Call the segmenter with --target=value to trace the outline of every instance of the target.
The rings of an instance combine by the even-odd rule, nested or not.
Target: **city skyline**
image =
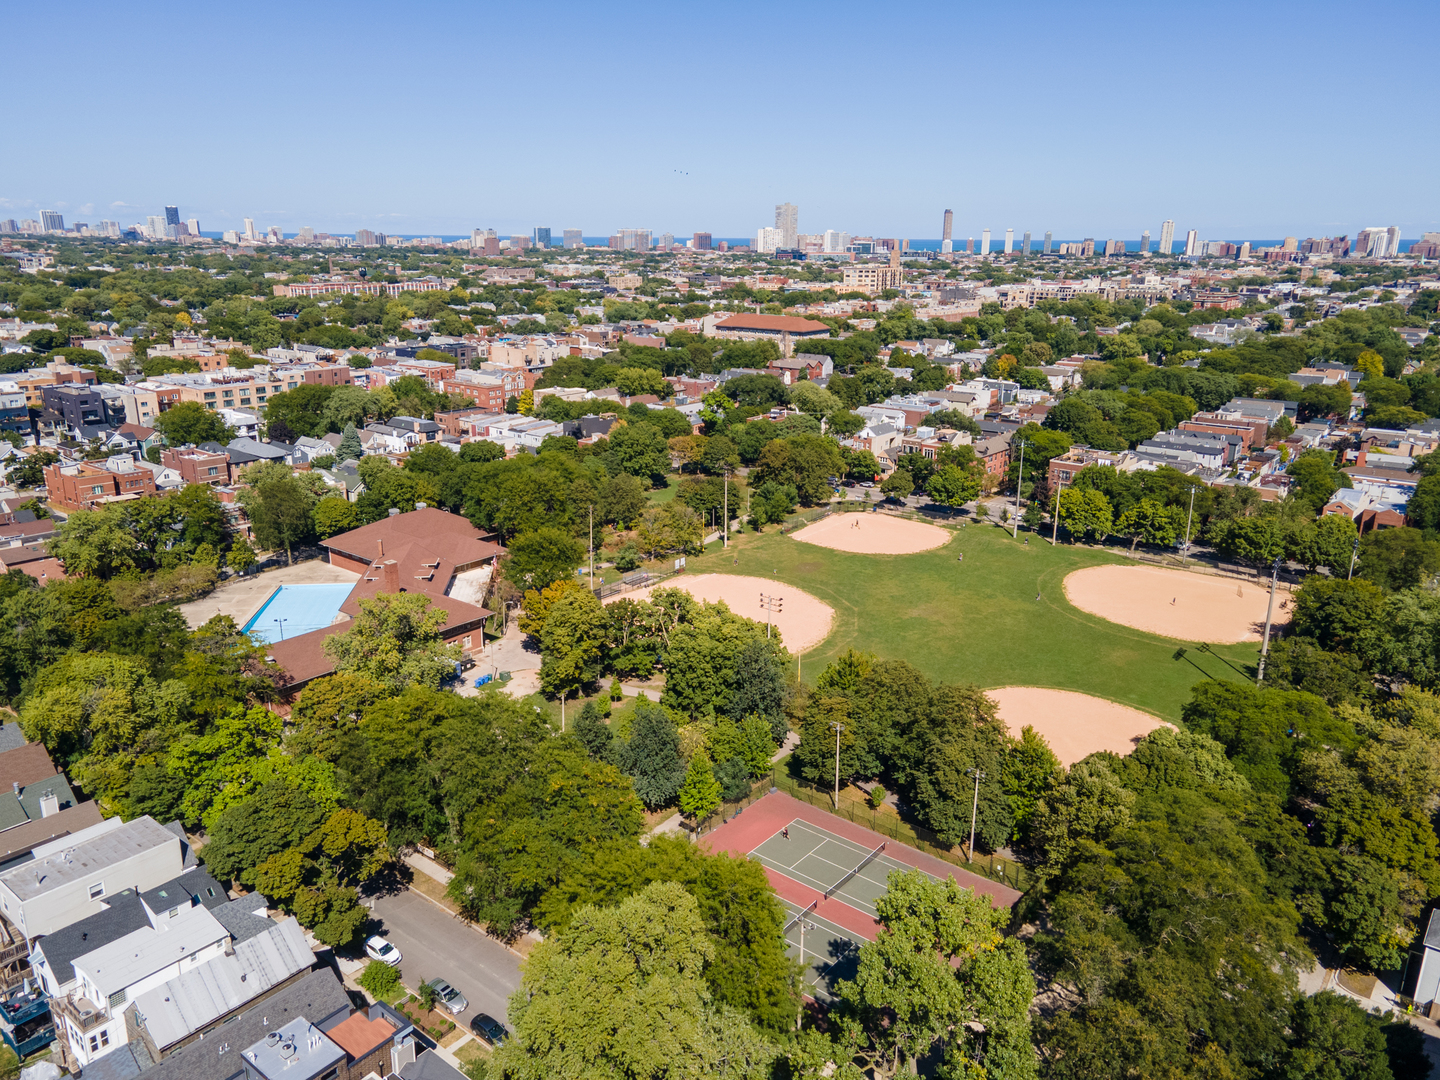
[[[1434,4],[1215,6],[1138,14],[1115,2],[1096,10],[1051,3],[1036,4],[1019,24],[1003,8],[919,5],[903,20],[869,20],[862,50],[885,67],[939,40],[960,50],[902,62],[909,89],[904,122],[928,137],[896,158],[897,143],[864,140],[844,148],[713,149],[742,117],[767,115],[779,101],[814,91],[806,63],[776,64],[751,46],[754,25],[810,56],[839,55],[862,45],[844,8],[736,3],[725,20],[628,4],[601,10],[562,2],[558,10],[427,2],[385,33],[385,55],[396,60],[433,54],[436,25],[453,41],[545,40],[559,26],[584,48],[487,82],[482,101],[471,64],[440,65],[428,73],[424,95],[462,108],[428,108],[425,100],[357,83],[354,111],[326,102],[324,123],[313,120],[288,47],[247,52],[243,94],[225,78],[184,79],[167,63],[137,63],[115,79],[112,50],[139,25],[162,25],[172,14],[154,0],[112,6],[77,1],[14,11],[9,28],[17,40],[44,40],[58,25],[74,29],[68,78],[53,86],[22,79],[0,174],[0,215],[20,217],[55,208],[71,219],[145,217],[172,203],[218,228],[237,228],[245,216],[292,233],[304,225],[337,234],[368,228],[399,234],[462,234],[482,223],[508,235],[530,235],[537,220],[592,222],[593,234],[648,220],[650,228],[751,237],[783,200],[801,207],[808,227],[894,236],[937,236],[940,209],[955,209],[955,235],[1029,227],[1066,235],[1135,235],[1169,217],[1207,237],[1353,233],[1378,221],[1397,224],[1407,238],[1440,227],[1434,183],[1440,152],[1428,139],[1405,140],[1403,166],[1394,168],[1252,168],[1251,164],[1332,153],[1333,133],[1419,130],[1438,102],[1433,80],[1421,80],[1378,117],[1364,91],[1327,99],[1324,130],[1292,133],[1236,114],[1223,144],[1197,144],[1183,103],[1224,84],[1220,68],[1191,69],[1182,56],[1233,55],[1241,26],[1246,58],[1326,56],[1336,45],[1402,26],[1409,41],[1440,34],[1440,10]],[[583,171],[566,165],[565,145],[606,138],[603,57],[625,53],[637,37],[656,58],[691,54],[699,42],[708,73],[725,78],[725,95],[654,95],[647,105],[646,136],[586,158]],[[293,42],[309,41],[321,56],[357,56],[374,47],[370,3],[337,20],[324,10],[261,4],[259,10],[187,9],[186,42],[223,60],[271,13]],[[87,140],[65,137],[100,99],[117,115],[164,118],[167,144],[125,139],[106,149],[106,169],[96,170]],[[1102,89],[1078,90],[1072,56],[1152,56],[1124,110],[1104,109]],[[828,110],[852,131],[889,131],[897,121],[885,96],[847,94],[840,83]],[[445,158],[444,169],[368,169],[365,148],[392,151],[388,131],[403,145],[432,148]],[[1143,144],[1159,152],[1152,164],[1115,168],[1118,150]],[[523,169],[493,152],[513,137],[530,146]],[[1010,40],[1019,30],[1026,40],[1019,69],[1014,48],[962,47],[962,43]],[[1015,116],[1025,116],[1022,142],[997,154]],[[1079,96],[1078,113],[1052,104]],[[244,166],[216,171],[217,159]]]

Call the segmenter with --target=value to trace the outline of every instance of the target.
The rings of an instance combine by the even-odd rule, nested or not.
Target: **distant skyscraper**
[[[705,251],[712,250],[712,235],[707,232],[697,232],[693,234],[692,245],[694,250],[701,250]]]
[[[974,248],[975,242],[973,237],[967,238],[965,251],[967,255],[974,253]]]
[[[41,210],[41,227],[44,232],[63,232],[65,227],[63,216],[58,212],[50,210]]]
[[[1027,231],[1023,234],[1023,238],[1021,250],[1022,254],[1028,255],[1031,250],[1031,233]]]
[[[943,216],[942,237],[942,242],[941,249],[942,253],[950,253],[953,249],[952,233],[953,223],[953,211],[950,209],[946,209]]]
[[[181,223],[178,207],[174,206],[166,206],[164,215],[166,225],[177,226]]]
[[[1199,253],[1199,247],[1198,234],[1197,230],[1192,229],[1187,232],[1184,253],[1186,257],[1196,257]]]
[[[780,234],[779,248],[792,249],[796,247],[798,231],[798,207],[789,203],[776,205],[775,212],[775,228]]]
[[[545,249],[550,247],[551,239],[551,229],[547,227],[535,227],[533,234],[534,247]]]
[[[1147,230],[1142,233],[1140,251],[1144,253],[1148,252],[1150,248],[1150,232]]]
[[[367,229],[358,229],[355,234],[355,242],[357,246],[368,247],[377,246],[377,235],[374,231]]]
[[[1391,226],[1386,231],[1388,240],[1387,249],[1387,255],[1394,258],[1400,254],[1399,246],[1401,238],[1399,227]]]
[[[1043,250],[1045,254],[1049,254],[1052,250],[1052,232],[1047,230],[1045,234],[1044,245]]]
[[[255,228],[253,219],[248,217],[244,219],[244,230],[242,235],[247,239],[257,239],[258,237]]]
[[[161,216],[153,215],[147,217],[146,231],[149,239],[165,239],[167,234],[165,219]]]
[[[659,245],[660,250],[667,252],[674,246],[674,235],[666,233],[661,235]]]
[[[186,223],[187,231],[189,235],[198,237],[200,234],[200,224],[198,218],[191,217]]]
[[[982,231],[981,245],[979,251],[980,255],[987,255],[990,253],[991,239],[991,231],[987,228]]]
[[[1011,254],[1014,249],[1014,232],[1013,228],[1007,228],[1004,242],[1003,253],[1007,255]]]
[[[579,228],[563,230],[563,247],[568,250],[580,248],[584,247],[582,232]]]
[[[1162,223],[1160,235],[1158,252],[1163,255],[1169,255],[1173,253],[1173,247],[1175,224],[1173,220],[1168,219]]]
[[[757,231],[756,244],[756,252],[761,253],[772,253],[779,248],[783,247],[783,231],[778,227],[763,227]]]

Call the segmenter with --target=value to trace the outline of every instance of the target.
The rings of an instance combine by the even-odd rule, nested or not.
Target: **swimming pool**
[[[242,629],[257,640],[266,643],[292,637],[330,625],[354,586],[348,583],[282,585],[278,587]]]

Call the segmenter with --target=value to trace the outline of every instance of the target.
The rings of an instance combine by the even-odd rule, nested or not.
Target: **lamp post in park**
[[[1019,461],[1019,470],[1017,474],[1017,481],[1015,497],[1015,519],[1012,531],[1012,539],[1018,537],[1018,528],[1020,513],[1021,490],[1023,483],[1023,456],[1026,443],[1024,439],[1018,440],[1020,452]]]
[[[276,617],[272,620],[278,625],[279,631],[280,639],[284,641],[284,624],[290,620],[282,617]]]
[[[1263,684],[1264,674],[1269,642],[1273,611],[1273,607],[1281,558],[1276,556],[1272,566],[1272,577],[1261,651],[1257,673],[1257,686]]]
[[[972,817],[969,848],[967,850],[967,862],[973,862],[973,849],[975,840],[976,824],[976,819],[978,815],[978,788],[980,783],[986,776],[985,772],[978,768],[967,769],[967,774],[974,777],[974,799],[972,805]]]
[[[844,724],[839,722],[832,722],[831,726],[835,728],[836,734],[835,773],[834,802],[837,813],[838,811],[839,774],[840,764],[840,746],[841,734],[844,729]]]

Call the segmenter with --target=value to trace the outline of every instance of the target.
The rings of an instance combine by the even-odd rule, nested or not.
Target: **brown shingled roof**
[[[797,317],[757,314],[737,314],[715,324],[716,329],[737,330],[751,330],[778,333],[785,332],[803,334],[831,331],[828,324]]]

